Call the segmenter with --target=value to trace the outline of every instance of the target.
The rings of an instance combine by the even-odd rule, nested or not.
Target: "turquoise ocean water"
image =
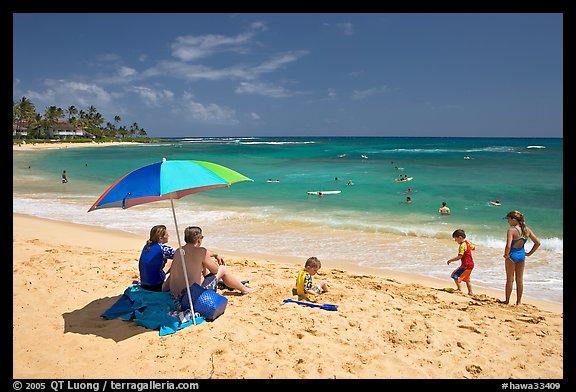
[[[450,234],[461,227],[477,246],[473,283],[479,286],[503,290],[505,278],[502,258],[507,222],[501,218],[510,210],[517,209],[524,213],[528,224],[542,241],[542,246],[528,261],[525,273],[525,295],[557,303],[563,303],[563,139],[453,138],[332,138],[326,137],[272,138],[225,138],[191,137],[150,144],[35,151],[18,151],[13,154],[13,211],[34,216],[113,228],[140,234],[145,242],[150,227],[161,222],[174,227],[169,202],[158,202],[125,210],[111,209],[86,212],[105,189],[121,176],[141,166],[167,159],[191,159],[211,161],[234,169],[255,180],[188,196],[175,201],[179,227],[198,225],[203,227],[209,246],[228,251],[294,256],[303,259],[316,254],[328,269],[332,260],[343,260],[355,265],[391,270],[444,279],[447,287],[453,285],[449,276],[455,265],[446,266],[446,260],[456,255],[457,247]],[[321,197],[308,195],[306,191],[323,191],[340,190],[340,194]],[[453,213],[442,217],[436,212],[445,200]],[[402,174],[414,178],[402,184],[393,181]],[[67,170],[70,183],[60,183],[61,170]],[[491,206],[488,201],[500,199],[502,206]],[[410,205],[405,202],[407,194],[414,200]]]

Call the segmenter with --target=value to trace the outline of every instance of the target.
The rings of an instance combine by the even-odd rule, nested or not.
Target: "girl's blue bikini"
[[[512,240],[511,246],[510,249],[509,258],[515,263],[525,262],[525,256],[526,258],[524,246],[527,240],[522,234],[518,227],[514,227],[518,232],[520,236],[519,239]],[[518,248],[514,247],[515,244],[520,241],[522,241],[522,246]]]

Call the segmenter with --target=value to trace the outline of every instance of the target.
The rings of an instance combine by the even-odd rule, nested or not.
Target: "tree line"
[[[27,139],[43,139],[48,138],[48,130],[57,130],[57,126],[60,120],[64,120],[68,122],[70,126],[88,133],[92,135],[97,139],[111,139],[120,138],[125,139],[131,137],[147,137],[147,132],[135,122],[128,127],[119,124],[122,120],[119,115],[114,116],[113,122],[107,121],[97,110],[93,105],[89,106],[86,110],[79,109],[72,105],[65,109],[55,106],[46,107],[43,114],[38,112],[33,102],[26,97],[22,97],[19,101],[13,101],[13,130],[27,131]]]

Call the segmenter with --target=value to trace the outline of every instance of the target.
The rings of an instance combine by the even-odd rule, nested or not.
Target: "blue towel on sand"
[[[120,318],[127,321],[132,320],[138,325],[142,326],[149,329],[159,329],[161,337],[162,336],[174,333],[178,330],[194,324],[192,320],[182,323],[180,319],[169,314],[176,311],[179,302],[171,296],[170,292],[155,292],[143,289],[139,286],[130,286],[125,291],[121,297],[106,311],[101,316],[109,320]],[[205,321],[202,317],[196,317],[196,325]]]

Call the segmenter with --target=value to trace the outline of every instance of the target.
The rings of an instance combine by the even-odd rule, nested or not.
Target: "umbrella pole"
[[[170,198],[171,204],[175,225],[178,241],[181,258],[186,285],[187,294],[190,306],[194,325],[196,325],[196,318],[191,296],[190,287],[187,271],[184,258],[185,254],[184,250],[183,250],[178,226],[174,206],[173,200],[174,199]]]

